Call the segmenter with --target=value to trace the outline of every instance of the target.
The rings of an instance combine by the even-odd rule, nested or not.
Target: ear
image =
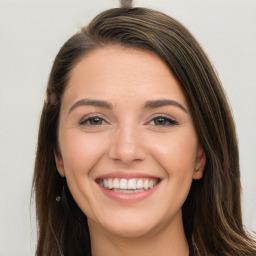
[[[206,162],[206,155],[201,145],[199,145],[198,148],[197,153],[197,157],[196,161],[195,168],[193,175],[193,179],[195,179],[197,180],[202,178],[203,176],[204,169]]]
[[[65,176],[65,171],[64,167],[63,160],[61,153],[59,150],[55,150],[54,153],[55,161],[57,169],[60,175],[63,177]]]

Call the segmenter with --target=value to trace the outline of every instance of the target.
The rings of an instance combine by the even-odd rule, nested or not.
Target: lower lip
[[[151,196],[157,189],[159,185],[160,181],[157,185],[152,188],[141,192],[133,193],[125,193],[115,192],[111,190],[105,188],[98,184],[99,187],[102,192],[108,197],[119,202],[126,203],[134,203],[147,198]]]

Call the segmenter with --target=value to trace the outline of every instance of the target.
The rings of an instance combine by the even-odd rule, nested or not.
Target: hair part
[[[134,1],[130,0],[120,0],[120,8],[132,8],[132,2]]]
[[[256,254],[255,242],[243,228],[240,198],[241,187],[240,182],[239,159],[237,141],[233,119],[221,84],[210,62],[198,43],[185,27],[177,21],[162,13],[144,8],[117,8],[105,11],[94,18],[91,23],[68,40],[60,50],[54,62],[47,87],[47,98],[44,104],[41,117],[33,183],[35,194],[37,220],[38,218],[39,237],[36,255],[90,255],[90,239],[86,216],[77,205],[69,191],[65,178],[61,177],[57,171],[53,152],[58,149],[58,121],[62,97],[69,80],[70,73],[76,64],[93,50],[115,44],[126,47],[152,51],[158,55],[168,66],[179,82],[187,100],[199,141],[206,155],[207,160],[204,172],[204,177],[200,180],[194,180],[187,199],[182,208],[185,233],[195,256],[212,255],[231,256],[251,256]],[[56,196],[61,195],[61,201],[56,203]]]

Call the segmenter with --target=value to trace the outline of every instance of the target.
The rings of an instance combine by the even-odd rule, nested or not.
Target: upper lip
[[[147,174],[142,172],[128,171],[115,171],[117,172],[113,172],[97,176],[95,180],[104,179],[117,178],[122,179],[122,178],[126,179],[137,178],[151,178],[160,179],[160,178],[154,175]]]

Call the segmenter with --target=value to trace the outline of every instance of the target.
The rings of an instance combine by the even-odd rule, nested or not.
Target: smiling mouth
[[[137,193],[149,190],[156,186],[160,181],[158,178],[133,178],[129,179],[121,178],[111,178],[107,179],[99,179],[95,181],[101,186],[105,188],[114,192],[121,193]]]

